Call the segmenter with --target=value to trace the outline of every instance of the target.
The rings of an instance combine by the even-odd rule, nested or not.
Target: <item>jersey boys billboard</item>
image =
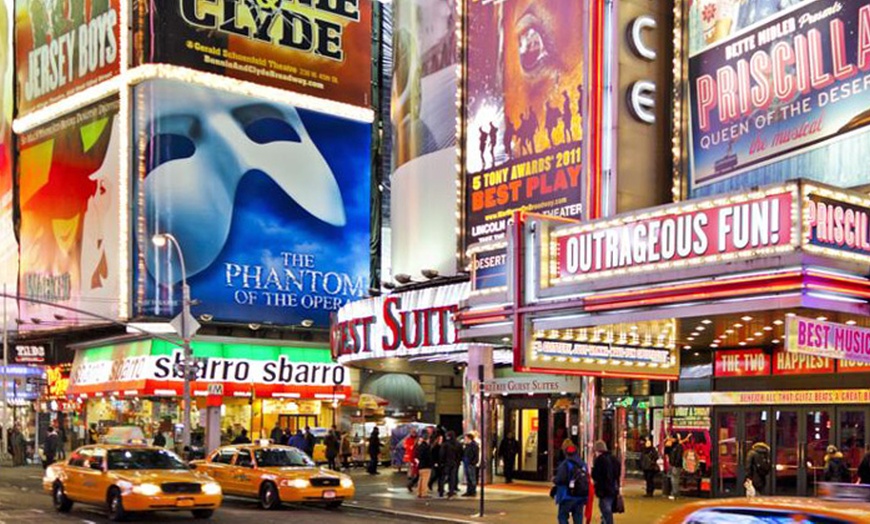
[[[370,206],[370,125],[215,90],[168,81],[154,81],[137,86],[137,100],[148,101],[136,108],[137,137],[140,178],[136,189],[144,206],[136,211],[143,221],[138,239],[137,316],[170,316],[179,311],[181,268],[173,250],[154,246],[150,239],[156,233],[171,233],[180,245],[193,298],[200,301],[193,312],[213,315],[215,320],[289,325],[312,319],[319,326],[329,326],[329,313],[367,294],[369,274]]]
[[[17,0],[15,4],[16,10],[16,65],[18,88],[18,108],[20,114],[24,114],[75,93],[111,77],[119,72],[119,34],[121,26],[119,0],[97,0],[89,2],[77,2],[57,3],[44,0]]]
[[[870,1],[817,0],[803,3],[717,43],[689,59],[691,117],[692,187],[697,188],[725,180],[742,173],[831,142],[833,138],[856,135],[870,120]],[[852,156],[830,154],[825,171],[821,171],[811,162],[804,162],[782,170],[781,177],[808,176],[837,185],[856,185],[837,178],[841,169],[829,165],[831,158]],[[750,180],[753,185],[777,181],[768,178]],[[866,167],[856,166],[854,171],[867,173]]]
[[[20,234],[20,294],[26,297],[61,304],[112,318],[119,317],[119,295],[120,212],[119,208],[120,130],[117,100],[111,100],[87,108],[23,135],[19,139],[19,193],[21,213]],[[55,308],[22,301],[20,305],[22,319],[38,318],[42,320],[41,328],[52,327]],[[76,313],[62,312],[67,319],[93,321],[89,316],[79,317]],[[21,328],[34,327],[28,323]]]
[[[0,287],[5,287],[7,294],[15,294],[17,289],[18,267],[18,247],[13,224],[13,162],[12,125],[13,91],[12,21],[13,17],[11,0],[0,0],[0,83],[0,156]],[[10,319],[18,318],[15,301],[8,301],[7,306]],[[15,330],[14,323],[9,323],[8,327]]]
[[[568,217],[579,217],[581,212],[581,145],[585,39],[583,29],[585,3],[578,0],[506,0],[502,2],[472,2],[468,4],[466,139],[466,180],[465,245],[504,237],[510,215],[520,209]]]
[[[138,63],[153,62],[169,63],[362,106],[370,106],[371,76],[371,41],[372,11],[371,0],[290,1],[278,0],[156,0],[152,2],[138,2],[135,20],[137,31],[144,35],[136,59]]]

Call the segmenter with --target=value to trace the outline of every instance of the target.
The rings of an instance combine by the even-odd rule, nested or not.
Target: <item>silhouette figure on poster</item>
[[[558,126],[561,119],[561,114],[558,108],[552,106],[549,100],[547,100],[545,108],[545,122],[547,133],[551,147],[556,147],[556,142],[554,134],[556,129]]]
[[[486,163],[485,154],[487,147],[488,134],[486,130],[481,126],[479,129],[480,134],[479,137],[479,148],[481,163],[481,169],[486,169]]]
[[[498,134],[498,129],[494,122],[491,122],[489,132],[489,144],[490,154],[492,161],[491,167],[495,167],[496,162],[495,153],[495,149],[497,144]]]
[[[513,123],[510,119],[506,119],[506,128],[503,137],[503,142],[504,148],[506,155],[509,159],[513,157],[513,141],[515,134],[515,129]]]
[[[577,113],[580,118],[582,123],[583,111],[583,88],[582,84],[577,86],[578,106]]]
[[[572,119],[571,102],[567,91],[563,91],[563,108],[562,112],[563,130],[564,143],[573,142],[572,123]]]

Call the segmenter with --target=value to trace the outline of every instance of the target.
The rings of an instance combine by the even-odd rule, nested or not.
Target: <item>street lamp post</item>
[[[195,328],[190,321],[192,317],[190,311],[191,302],[190,291],[186,278],[186,269],[182,250],[177,240],[172,234],[166,233],[153,235],[152,241],[156,247],[162,248],[171,243],[177,252],[180,262],[182,277],[182,313],[180,317],[181,323],[181,334],[183,341],[183,400],[184,406],[182,440],[182,453],[186,455],[190,449],[191,439],[191,404],[192,400],[191,389],[191,378],[190,374],[193,368],[193,360],[190,342]]]

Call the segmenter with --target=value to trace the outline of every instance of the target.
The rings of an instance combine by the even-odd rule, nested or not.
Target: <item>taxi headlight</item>
[[[147,496],[153,496],[158,494],[161,492],[161,488],[154,484],[149,483],[145,483],[137,486],[133,487],[133,492],[140,495]]]
[[[210,482],[202,485],[202,492],[207,495],[221,495],[221,487],[218,483],[214,482]]]
[[[346,488],[352,488],[354,485],[353,480],[350,478],[342,478],[341,481],[341,487]]]
[[[43,481],[47,483],[51,483],[58,478],[55,472],[55,469],[51,467],[47,467],[49,468],[46,468]]]
[[[299,478],[295,479],[286,479],[281,481],[282,487],[287,487],[299,489],[304,489],[310,487],[310,482],[306,479]]]

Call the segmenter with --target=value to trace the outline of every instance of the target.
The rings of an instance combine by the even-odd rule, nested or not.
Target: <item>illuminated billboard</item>
[[[391,219],[392,273],[419,274],[422,269],[433,269],[444,275],[455,273],[457,241],[455,217],[456,203],[456,99],[458,83],[455,0],[395,0],[393,4],[394,21],[393,30],[393,67],[391,106],[393,172],[391,178]]]
[[[135,316],[164,318],[180,311],[182,269],[172,245],[157,248],[151,240],[155,234],[172,234],[183,252],[187,279],[196,304],[193,313],[212,315],[216,321],[292,325],[309,319],[317,326],[328,327],[330,314],[346,303],[367,295],[369,283],[371,125],[203,87],[163,80],[143,83],[136,87],[136,137],[137,179],[135,185],[139,229],[135,255]]]
[[[13,81],[12,30],[12,1],[4,0],[0,4],[0,83],[0,157],[0,292],[4,289],[6,294],[15,295],[17,291],[18,267],[18,247],[13,224],[13,162],[14,154],[12,140],[12,119],[14,99]],[[17,317],[17,303],[13,300],[6,302],[8,327],[15,328],[11,320]]]
[[[365,107],[371,105],[372,0],[352,0],[305,2],[214,0],[158,0],[135,3],[134,25],[139,36],[135,56],[136,63],[168,63]]]
[[[15,5],[15,20],[16,67],[18,88],[18,112],[24,114],[55,102],[118,74],[120,66],[120,29],[122,25],[119,0],[107,0],[58,4],[42,0],[16,0]]]
[[[870,135],[868,131],[870,96],[870,1],[841,2],[834,0],[816,0],[799,2],[741,1],[694,1],[689,15],[690,55],[688,62],[690,125],[690,188],[694,197],[803,177],[843,187],[865,184],[870,173]]]
[[[465,128],[465,246],[504,237],[510,217],[516,210],[523,210],[578,219],[583,211],[581,168],[584,95],[584,68],[587,37],[584,33],[587,2],[572,0],[535,1],[531,0],[507,0],[503,2],[472,2],[468,4]]]
[[[19,292],[24,297],[75,308],[113,319],[119,317],[119,288],[120,223],[123,219],[119,208],[120,128],[118,114],[119,102],[115,99],[96,104],[19,137],[19,194],[21,214],[20,237],[21,242]],[[40,329],[67,325],[71,322],[94,321],[94,317],[22,300],[20,306],[23,319],[40,319],[40,324],[24,323],[20,329]],[[63,317],[63,321],[57,320],[56,315]]]

